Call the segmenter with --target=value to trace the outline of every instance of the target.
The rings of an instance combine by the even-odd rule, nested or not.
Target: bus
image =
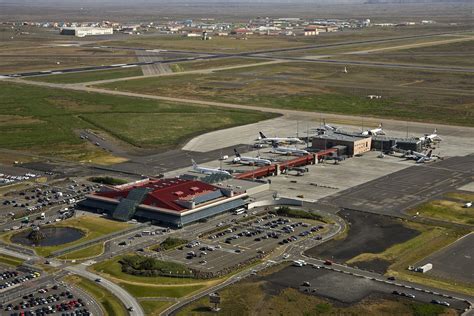
[[[235,215],[239,215],[245,213],[246,209],[245,211],[245,208],[240,208],[233,211],[234,216]]]

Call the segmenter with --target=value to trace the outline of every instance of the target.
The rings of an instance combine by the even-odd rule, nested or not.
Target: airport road
[[[126,291],[116,284],[106,279],[102,278],[98,275],[93,273],[86,270],[86,266],[81,264],[82,265],[70,266],[64,269],[68,271],[88,279],[94,281],[94,283],[96,279],[101,279],[101,282],[96,282],[101,286],[110,291],[124,304],[126,308],[132,307],[134,311],[129,311],[129,315],[141,316],[145,315],[143,310],[141,306],[136,299],[132,296]]]

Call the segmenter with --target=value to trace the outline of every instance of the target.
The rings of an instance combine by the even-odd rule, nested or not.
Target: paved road
[[[68,271],[88,279],[93,281],[98,278],[101,278],[101,282],[96,284],[98,284],[111,292],[128,308],[133,306],[133,311],[128,313],[133,316],[145,316],[144,312],[141,306],[135,298],[122,288],[116,284],[106,279],[102,278],[98,275],[93,273],[86,270],[86,266],[81,264],[82,265],[70,266],[64,269]]]

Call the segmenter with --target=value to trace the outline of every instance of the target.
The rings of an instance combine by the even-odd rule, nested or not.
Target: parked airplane
[[[288,155],[302,156],[310,154],[309,153],[309,152],[305,150],[295,148],[287,147],[279,147],[277,143],[273,143],[272,146],[271,152],[274,153]]]
[[[195,171],[204,174],[209,174],[207,175],[216,174],[221,174],[231,176],[231,174],[227,171],[217,168],[204,167],[197,165],[197,164],[192,158],[193,170]]]
[[[432,142],[441,141],[442,139],[438,136],[437,131],[437,129],[435,129],[432,134],[426,134],[422,137],[419,138],[419,140],[428,142]]]
[[[378,127],[374,129],[370,129],[362,132],[361,135],[366,136],[386,135],[385,134],[385,132],[384,132],[382,127],[382,123],[380,123]]]
[[[267,137],[261,132],[259,132],[260,138],[259,136],[258,140],[265,143],[286,143],[293,144],[300,143],[304,143],[303,141],[296,137]]]
[[[267,159],[265,159],[258,157],[251,157],[241,156],[239,152],[234,148],[235,156],[237,156],[233,159],[233,163],[238,163],[252,165],[271,165],[271,161]]]
[[[473,202],[468,202],[466,203],[465,203],[463,207],[466,208],[471,208],[473,204]]]
[[[433,158],[432,154],[432,150],[431,150],[426,154],[425,154],[413,151],[409,151],[404,154],[403,157],[408,159],[412,159],[416,161],[416,163],[423,163],[427,161],[431,161]]]

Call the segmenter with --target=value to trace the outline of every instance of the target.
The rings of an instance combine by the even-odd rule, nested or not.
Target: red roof
[[[150,180],[113,187],[112,186],[110,191],[96,192],[95,195],[119,200],[127,197],[130,191],[136,188],[147,188],[151,189],[144,199],[142,204],[154,207],[177,211],[182,211],[186,209],[175,202],[178,200],[190,200],[198,196],[214,191],[219,190],[217,187],[203,182],[176,178],[170,179]]]

